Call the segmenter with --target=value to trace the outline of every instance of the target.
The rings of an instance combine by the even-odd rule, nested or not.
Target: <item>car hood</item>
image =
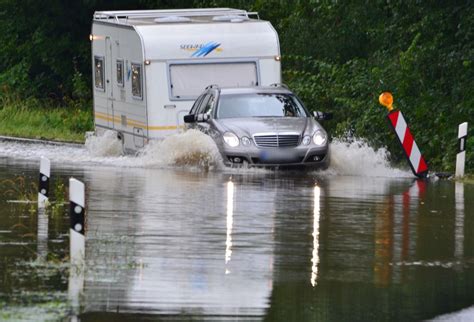
[[[307,134],[311,135],[317,129],[322,127],[312,118],[300,117],[257,117],[253,118],[239,118],[219,119],[215,120],[219,131],[223,132],[230,131],[236,134],[240,137],[245,136],[251,136],[260,133],[275,133],[292,132],[300,134],[300,135]]]

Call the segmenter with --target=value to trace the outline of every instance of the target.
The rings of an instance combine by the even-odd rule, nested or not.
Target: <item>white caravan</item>
[[[101,11],[94,14],[91,33],[92,49],[94,113],[96,132],[100,133],[108,129],[116,131],[123,144],[125,152],[135,152],[151,139],[160,139],[180,131],[183,127],[183,116],[187,114],[196,98],[207,86],[215,84],[224,87],[266,85],[281,82],[280,54],[278,35],[270,23],[259,19],[258,14],[236,9],[217,8],[211,9],[124,11]]]

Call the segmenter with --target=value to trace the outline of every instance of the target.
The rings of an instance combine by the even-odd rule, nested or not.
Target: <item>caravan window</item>
[[[140,64],[132,63],[131,65],[132,81],[132,96],[135,98],[142,99],[142,65]]]
[[[105,91],[104,80],[104,57],[96,56],[94,58],[94,80],[95,88],[100,90]]]
[[[116,63],[116,75],[117,85],[123,87],[124,85],[124,79],[123,64],[123,60],[117,60]]]
[[[170,77],[171,97],[177,99],[193,99],[199,96],[204,90],[208,86],[212,84],[216,84],[222,87],[245,87],[258,85],[257,67],[255,62],[235,62],[231,63],[205,63],[183,64],[170,64]]]

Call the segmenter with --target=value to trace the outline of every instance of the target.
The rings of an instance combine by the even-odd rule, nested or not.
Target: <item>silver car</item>
[[[310,114],[296,95],[283,85],[276,84],[268,87],[230,88],[220,88],[214,85],[209,87],[198,97],[188,115],[183,117],[187,128],[195,128],[211,136],[216,143],[227,165],[240,165],[245,164],[259,166],[283,167],[292,166],[310,166],[320,168],[327,168],[329,164],[329,150],[327,133],[317,120],[331,119],[332,115],[315,111],[314,117]]]

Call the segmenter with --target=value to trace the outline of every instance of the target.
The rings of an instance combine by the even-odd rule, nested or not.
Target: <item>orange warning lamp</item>
[[[389,92],[383,92],[379,97],[379,103],[387,108],[389,112],[393,110],[393,97],[391,93]]]

